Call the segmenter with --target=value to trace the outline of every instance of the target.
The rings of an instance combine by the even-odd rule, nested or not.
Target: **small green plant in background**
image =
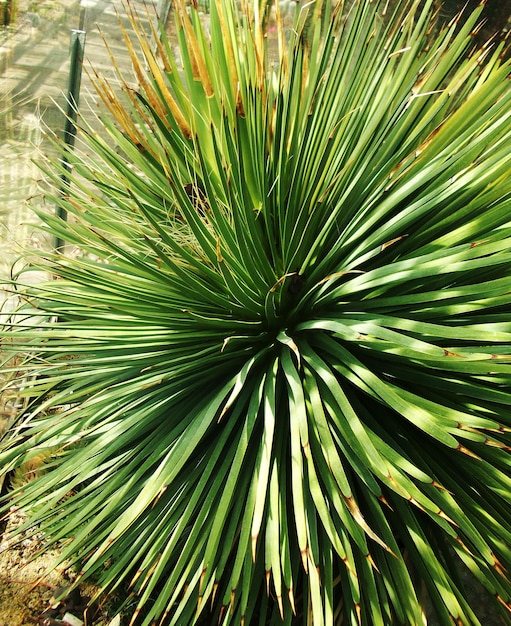
[[[426,596],[438,624],[480,624],[459,573],[463,567],[479,580],[505,624],[511,624],[511,475],[511,250],[511,114],[510,65],[500,60],[503,44],[474,49],[472,36],[481,10],[431,32],[434,2],[399,2],[394,14],[383,16],[384,3],[309,4],[297,10],[291,33],[285,33],[276,7],[277,63],[267,57],[266,6],[212,2],[207,33],[195,8],[174,7],[180,57],[163,37],[156,54],[139,28],[140,53],[128,42],[139,87],[125,81],[126,101],[118,98],[103,77],[95,79],[106,109],[101,118],[106,140],[84,125],[79,135],[88,148],[71,155],[74,171],[66,198],[55,196],[69,214],[68,222],[43,214],[47,231],[79,250],[80,254],[41,254],[29,267],[51,271],[57,279],[26,288],[25,303],[4,328],[21,360],[27,403],[1,447],[0,462],[7,472],[48,450],[59,452],[45,462],[45,473],[10,493],[3,503],[34,510],[27,524],[44,531],[50,544],[63,542],[62,560],[80,565],[82,578],[95,577],[106,595],[127,584],[138,604],[132,622],[174,625],[415,625],[425,623]],[[55,163],[49,170],[58,187],[60,171]]]

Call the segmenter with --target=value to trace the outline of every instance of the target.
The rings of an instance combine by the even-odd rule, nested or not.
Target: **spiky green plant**
[[[7,471],[45,450],[56,451],[44,474],[13,492],[13,503],[34,510],[29,524],[41,526],[51,542],[63,542],[62,559],[81,564],[82,577],[96,577],[106,594],[129,583],[138,604],[133,621],[183,626],[198,624],[416,625],[425,623],[428,602],[439,624],[480,624],[463,581],[465,568],[480,582],[506,624],[511,624],[510,432],[511,426],[511,114],[510,65],[499,60],[502,44],[474,50],[471,37],[481,10],[433,30],[433,2],[399,2],[394,14],[383,17],[375,2],[339,3],[331,15],[327,5],[309,4],[298,11],[289,33],[276,12],[277,60],[268,55],[267,8],[221,0],[212,3],[208,30],[195,9],[175,3],[175,22],[180,54],[164,39],[155,54],[140,28],[138,49],[127,40],[139,87],[125,83],[126,100],[120,99],[100,76],[95,80],[108,110],[101,119],[108,140],[84,125],[80,135],[88,150],[75,153],[68,198],[56,198],[70,214],[68,223],[45,215],[48,231],[80,250],[79,255],[43,254],[32,265],[52,272],[57,279],[26,289],[26,302],[5,330],[24,358],[25,394],[31,399],[3,446],[0,461]]]

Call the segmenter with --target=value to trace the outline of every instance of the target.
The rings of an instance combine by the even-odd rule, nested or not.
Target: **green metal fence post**
[[[70,182],[68,177],[71,170],[70,157],[72,151],[74,147],[76,132],[76,123],[78,111],[82,69],[84,55],[85,39],[86,34],[84,30],[74,29],[71,31],[70,48],[71,54],[69,80],[67,96],[67,103],[66,120],[64,132],[64,141],[65,145],[61,163],[63,170],[61,177],[61,182],[60,193],[61,197],[66,197]],[[57,208],[57,216],[63,220],[67,220],[67,213],[63,206],[59,205]],[[55,249],[62,250],[65,242],[57,237],[55,241]]]

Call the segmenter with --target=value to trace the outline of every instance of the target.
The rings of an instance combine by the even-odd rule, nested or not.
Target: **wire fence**
[[[129,32],[129,23],[121,0],[16,0],[16,21],[0,28],[0,307],[4,312],[12,310],[16,300],[10,294],[9,282],[13,266],[21,256],[29,257],[32,249],[53,245],[37,233],[37,220],[32,208],[55,211],[55,206],[46,206],[44,198],[45,187],[42,175],[36,164],[44,156],[57,157],[53,143],[48,140],[48,135],[55,134],[65,139],[70,129],[66,125],[67,98],[73,78],[72,53],[73,33],[82,28],[86,29],[85,66],[91,65],[115,85],[115,75],[102,38],[105,38],[121,69],[131,71],[131,62],[124,43],[119,20]],[[139,10],[140,18],[148,20],[146,7],[154,6],[155,11],[148,14],[156,19],[156,12],[165,18],[170,10],[170,0],[131,0],[130,4]],[[85,76],[81,88],[80,114],[94,117],[99,99]]]

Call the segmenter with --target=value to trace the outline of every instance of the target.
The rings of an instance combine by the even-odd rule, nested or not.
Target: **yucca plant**
[[[101,76],[94,80],[107,108],[101,119],[105,136],[98,135],[84,122],[66,196],[54,198],[69,213],[69,221],[43,214],[48,231],[77,250],[78,254],[40,254],[27,268],[49,270],[56,279],[25,289],[25,303],[5,327],[10,349],[25,357],[21,373],[9,384],[29,399],[2,447],[0,461],[7,472],[43,451],[50,452],[44,472],[3,501],[32,511],[27,526],[44,530],[50,543],[61,543],[61,560],[80,565],[82,578],[95,577],[105,594],[129,587],[134,623],[176,625],[419,625],[434,615],[437,624],[480,624],[464,581],[467,570],[479,581],[505,624],[511,624],[511,453],[511,115],[510,64],[500,60],[504,43],[475,50],[472,41],[481,10],[444,25],[434,23],[434,2],[399,2],[393,12],[366,0],[300,6],[288,32],[276,6],[276,58],[268,53],[268,5],[213,1],[207,29],[194,6],[174,5],[179,52],[163,37],[147,37],[139,27],[137,46],[126,37],[138,83],[123,78],[127,98],[121,99]],[[56,163],[48,171],[58,185],[60,172]]]

